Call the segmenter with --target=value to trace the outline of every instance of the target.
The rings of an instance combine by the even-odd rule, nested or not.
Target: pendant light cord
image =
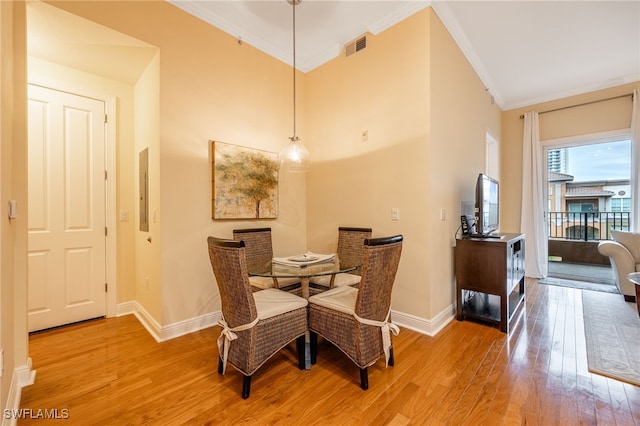
[[[295,11],[298,0],[293,0],[292,4],[293,12],[293,135],[290,139],[294,142],[297,140],[296,125],[296,13]]]

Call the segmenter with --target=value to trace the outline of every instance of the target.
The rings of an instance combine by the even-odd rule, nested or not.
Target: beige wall
[[[424,219],[428,204],[429,126],[429,12],[422,12],[376,36],[369,35],[366,49],[347,58],[343,55],[309,73],[307,79],[308,140],[314,164],[308,178],[308,232],[310,249],[325,252],[336,250],[338,226],[372,227],[374,236],[404,235],[405,239],[393,297],[393,309],[424,316],[427,312],[429,284],[426,278],[429,269],[427,252],[429,244],[428,224]],[[391,221],[391,208],[399,208],[400,221]],[[362,142],[361,133],[368,130],[368,141]]]
[[[28,368],[28,342],[26,309],[27,299],[27,278],[26,274],[27,246],[27,197],[26,88],[26,29],[25,6],[24,2],[0,2],[0,92],[2,96],[0,102],[0,305],[0,344],[4,351],[4,370],[1,380],[1,399],[3,408],[15,402],[15,391],[11,382],[16,380],[17,369]],[[18,217],[12,221],[8,219],[8,200],[16,200],[18,204]]]
[[[632,93],[634,88],[640,88],[640,81],[638,82],[589,93],[507,111],[502,114],[502,132],[503,136],[502,155],[501,204],[502,224],[514,230],[520,230],[522,173],[521,175],[523,120],[519,118],[524,112],[535,111],[541,112],[600,100]],[[540,141],[559,139],[582,135],[607,132],[630,128],[632,108],[631,96],[625,98],[565,109],[540,115]]]
[[[135,188],[136,200],[133,213],[135,240],[135,300],[154,318],[160,323],[162,316],[162,270],[159,266],[160,262],[162,243],[160,228],[158,223],[159,219],[161,192],[160,167],[160,95],[159,90],[160,56],[157,52],[138,80],[134,90],[135,146],[131,153],[133,160],[135,172],[132,177],[131,186]],[[144,149],[148,149],[148,214],[149,232],[140,231],[140,209],[139,196],[140,192],[139,165],[139,155]]]
[[[431,129],[428,200],[424,218],[429,224],[429,243],[431,307],[426,318],[433,318],[455,301],[454,256],[453,249],[456,231],[460,225],[461,202],[472,203],[475,199],[475,186],[478,174],[485,171],[486,135],[488,131],[500,143],[501,110],[493,102],[485,87],[435,13],[431,13],[431,95],[430,99]],[[445,209],[447,221],[441,221],[440,209]],[[501,231],[511,231],[503,226]]]
[[[461,200],[472,200],[476,176],[484,167],[485,133],[490,129],[494,135],[500,135],[500,109],[494,106],[480,81],[433,11],[429,7],[376,36],[369,35],[366,49],[348,58],[341,56],[309,73],[307,80],[308,141],[314,164],[308,178],[308,237],[311,250],[330,251],[335,249],[338,226],[365,226],[373,228],[374,236],[404,235],[405,243],[393,295],[393,309],[428,321],[450,308],[454,301],[453,254],[454,235],[459,225]],[[400,221],[391,221],[391,208],[400,209]],[[368,142],[362,142],[360,133],[368,129]],[[440,221],[440,209],[445,209],[446,221]]]

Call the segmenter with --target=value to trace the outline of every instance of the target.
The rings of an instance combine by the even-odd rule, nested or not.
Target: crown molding
[[[504,104],[504,97],[498,90],[486,68],[476,52],[446,1],[433,1],[432,6],[434,10],[444,25],[475,71],[489,93],[493,96],[496,103],[501,109]]]

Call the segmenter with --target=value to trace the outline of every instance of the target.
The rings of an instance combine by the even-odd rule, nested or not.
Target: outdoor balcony
[[[549,276],[610,284],[614,284],[614,277],[608,257],[600,255],[596,249],[601,240],[611,239],[611,229],[629,231],[630,213],[626,212],[549,212],[547,218],[549,242]]]

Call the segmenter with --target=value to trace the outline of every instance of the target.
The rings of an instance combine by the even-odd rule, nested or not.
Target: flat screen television
[[[486,237],[499,229],[499,182],[483,173],[479,173],[476,184],[475,207],[475,232],[481,236]]]

